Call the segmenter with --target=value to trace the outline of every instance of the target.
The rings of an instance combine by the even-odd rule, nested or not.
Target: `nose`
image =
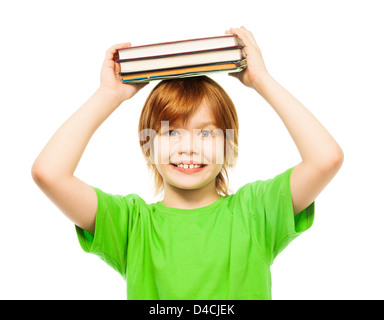
[[[201,146],[200,147],[201,141],[195,135],[190,133],[190,132],[185,130],[183,135],[179,136],[179,140],[180,140],[177,147],[178,153],[180,155],[185,154],[188,156],[198,155],[200,154]]]

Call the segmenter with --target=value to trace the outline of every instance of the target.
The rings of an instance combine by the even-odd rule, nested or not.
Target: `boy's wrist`
[[[117,107],[125,100],[123,99],[122,99],[119,93],[112,89],[104,86],[100,86],[96,91],[95,95],[96,94],[101,96],[108,101],[112,105],[115,107]]]
[[[267,82],[269,78],[271,78],[270,74],[268,72],[261,73],[259,73],[251,78],[251,87],[257,91],[259,91],[259,87],[260,89],[266,81]]]
[[[259,94],[263,96],[265,88],[273,79],[271,75],[267,72],[260,75],[257,76],[259,77],[254,77],[251,82],[251,87],[256,90]]]

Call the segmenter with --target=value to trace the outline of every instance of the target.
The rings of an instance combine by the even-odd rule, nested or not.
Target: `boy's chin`
[[[199,182],[201,183],[193,183],[192,180],[189,184],[185,181],[176,181],[176,179],[173,180],[168,182],[171,185],[176,188],[183,190],[196,190],[201,188],[205,186],[207,183],[206,184]]]
[[[209,184],[209,181],[203,181],[200,179],[186,178],[182,179],[184,178],[177,179],[174,178],[167,180],[167,183],[173,187],[182,190],[197,190],[202,188]]]

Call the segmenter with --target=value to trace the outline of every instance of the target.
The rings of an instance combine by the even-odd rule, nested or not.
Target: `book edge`
[[[213,65],[230,64],[235,64],[241,66],[245,63],[246,65],[246,59],[244,58],[245,59],[227,61],[202,64],[195,64],[179,67],[162,68],[158,69],[151,69],[140,72],[135,71],[133,72],[119,72],[119,74],[123,76],[125,75],[138,74],[142,73],[155,72],[169,70],[174,70],[187,68],[196,67],[201,67]]]
[[[233,35],[226,35],[218,36],[206,37],[190,39],[180,40],[164,42],[155,43],[151,44],[142,45],[129,47],[130,48],[125,48],[117,49],[118,52],[127,51],[131,49],[138,48],[154,46],[165,45],[177,43],[203,40],[210,39],[223,38],[228,37],[228,38],[232,37],[236,38],[240,40],[237,36],[232,34]]]
[[[127,62],[145,60],[154,59],[169,58],[167,57],[186,55],[190,55],[202,53],[213,52],[219,51],[232,50],[243,49],[243,47],[241,46],[235,46],[231,47],[228,47],[211,49],[194,51],[181,52],[177,53],[161,55],[151,56],[142,57],[126,59],[119,59],[115,61],[118,63],[122,63]]]
[[[246,64],[242,66],[233,69],[211,70],[200,72],[191,72],[175,74],[164,76],[154,76],[138,78],[126,80],[122,80],[123,83],[136,83],[152,81],[161,80],[168,80],[176,78],[183,78],[195,76],[199,76],[209,74],[223,72],[235,72],[233,73],[239,72],[246,68]]]

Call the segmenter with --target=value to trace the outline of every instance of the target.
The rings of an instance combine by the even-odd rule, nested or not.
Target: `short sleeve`
[[[135,210],[137,196],[133,194],[126,196],[114,195],[106,193],[97,188],[93,188],[97,195],[98,201],[94,235],[75,225],[79,243],[83,250],[88,253],[92,253],[98,256],[118,272],[125,278],[129,227],[129,221]]]
[[[269,180],[263,181],[255,181],[244,186],[243,197],[247,197],[249,202],[248,208],[251,212],[254,229],[259,245],[265,256],[269,264],[272,264],[277,255],[294,239],[312,226],[314,220],[315,204],[314,202],[301,212],[294,216],[290,185],[290,179],[293,168],[291,168],[286,171]]]

